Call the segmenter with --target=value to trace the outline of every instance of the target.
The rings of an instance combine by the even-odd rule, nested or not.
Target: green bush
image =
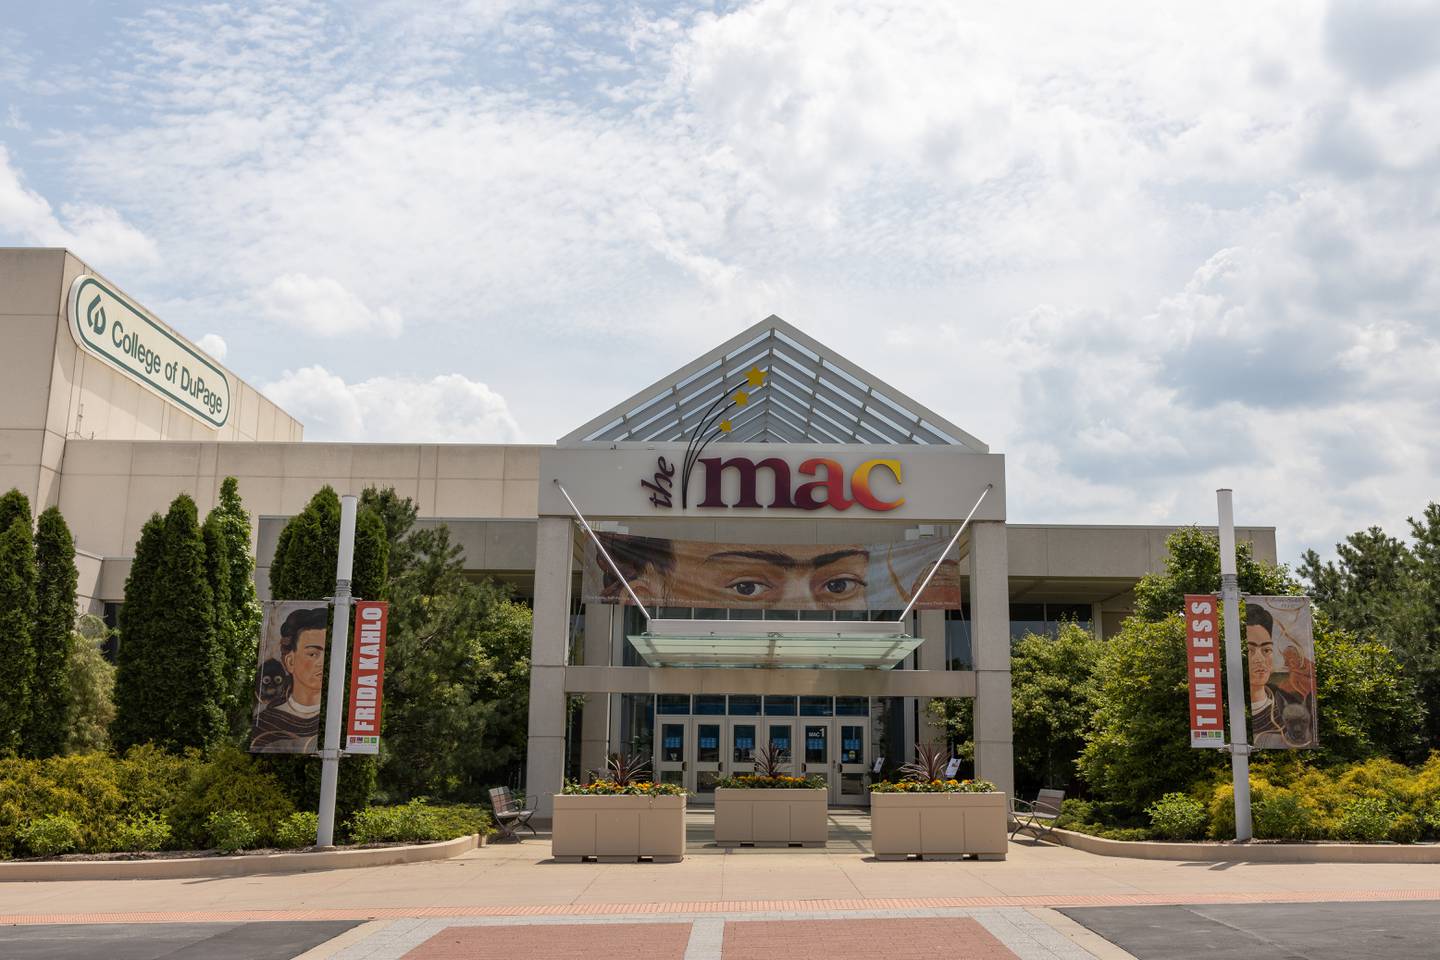
[[[493,832],[493,823],[490,813],[479,805],[439,805],[429,808],[437,826],[437,838],[442,840],[475,834],[488,835]]]
[[[1391,842],[1406,844],[1416,842],[1422,838],[1424,829],[1420,819],[1413,814],[1404,813],[1395,817],[1387,837]]]
[[[256,833],[255,839],[264,844],[272,840],[279,825],[295,812],[294,804],[274,776],[263,772],[249,755],[234,748],[219,749],[209,760],[194,769],[185,787],[183,796],[169,813],[177,842],[186,847],[200,847],[208,835],[208,817],[213,811],[224,810],[242,813]]]
[[[22,832],[21,838],[24,845],[32,854],[42,857],[48,857],[70,852],[79,848],[82,843],[82,832],[80,824],[71,817],[62,814],[42,817],[29,824]]]
[[[315,812],[304,811],[291,814],[275,831],[275,846],[284,849],[293,849],[315,845],[317,841],[318,825],[318,816]]]
[[[1347,805],[1338,830],[1339,839],[1372,843],[1385,839],[1391,831],[1395,819],[1390,803],[1379,797],[1357,797]]]
[[[120,824],[114,832],[110,845],[111,850],[129,852],[154,851],[163,849],[173,835],[170,826],[163,816],[152,813],[140,813],[132,816]]]
[[[1297,841],[1315,839],[1322,834],[1313,812],[1292,791],[1276,788],[1261,795],[1252,805],[1252,818],[1255,837],[1263,839]]]
[[[421,800],[414,800],[404,805],[389,807],[374,807],[358,811],[347,824],[352,841],[359,844],[385,842],[419,842],[440,839],[440,825],[433,811]]]
[[[259,832],[253,827],[244,813],[233,810],[224,810],[211,813],[206,819],[204,828],[211,847],[223,853],[233,853],[241,850],[254,848]]]
[[[1145,810],[1151,819],[1152,833],[1160,839],[1184,841],[1200,839],[1205,834],[1207,818],[1205,807],[1200,801],[1185,793],[1174,792],[1166,794]]]

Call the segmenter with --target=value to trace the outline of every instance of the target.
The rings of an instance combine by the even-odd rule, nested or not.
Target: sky
[[[1034,523],[1214,523],[1216,487],[1234,487],[1238,523],[1275,526],[1282,561],[1376,523],[1396,535],[1440,490],[1440,0],[1174,4],[885,2],[527,3],[518,0],[174,3],[10,2],[0,20],[0,244],[66,246],[303,421],[307,440],[550,442],[751,324],[776,313],[1007,455],[1009,519]]]

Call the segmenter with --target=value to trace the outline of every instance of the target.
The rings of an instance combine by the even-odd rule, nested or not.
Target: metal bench
[[[1012,805],[1011,816],[1015,824],[1010,834],[1011,840],[1023,831],[1031,831],[1037,842],[1044,839],[1054,828],[1059,816],[1065,795],[1065,790],[1040,789],[1034,801],[1014,800]]]
[[[496,826],[503,838],[520,841],[517,830],[522,827],[529,830],[534,835],[538,835],[529,822],[535,811],[522,808],[516,801],[513,793],[508,787],[490,788],[489,793]]]

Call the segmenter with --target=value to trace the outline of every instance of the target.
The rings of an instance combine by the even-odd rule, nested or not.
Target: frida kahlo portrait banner
[[[906,607],[947,542],[935,539],[875,544],[812,544],[758,545],[675,540],[601,532],[597,535],[638,597],[645,605],[706,608],[808,610],[898,611]],[[961,607],[962,586],[959,562],[947,557],[915,605],[917,609],[951,609]],[[587,583],[598,585],[585,601],[605,603],[632,603],[625,589],[591,543],[586,544]]]
[[[1250,704],[1251,744],[1259,749],[1306,749],[1319,747],[1312,615],[1310,598],[1302,596],[1245,596],[1245,633]]]
[[[319,721],[324,685],[324,669],[329,630],[329,605],[324,600],[270,601],[265,603],[259,650],[255,703],[253,708],[250,753],[313,753],[318,749]]]

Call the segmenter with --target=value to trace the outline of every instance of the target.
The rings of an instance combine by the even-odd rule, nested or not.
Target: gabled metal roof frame
[[[747,386],[746,372],[755,366],[768,373],[764,387],[754,389],[751,402],[730,416],[731,430],[718,439],[722,442],[761,442],[835,444],[916,444],[958,446],[977,453],[989,453],[988,445],[772,314],[561,438],[560,445],[683,442],[717,400]]]

